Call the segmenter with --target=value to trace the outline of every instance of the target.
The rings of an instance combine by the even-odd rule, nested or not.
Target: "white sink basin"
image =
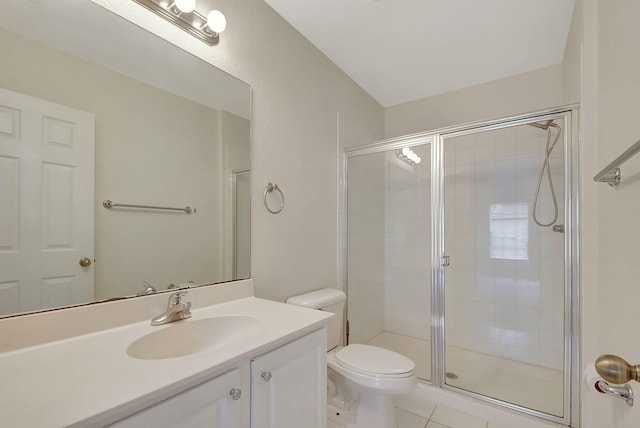
[[[141,337],[130,344],[126,350],[127,354],[133,358],[150,360],[175,358],[194,354],[224,346],[245,338],[259,331],[261,326],[261,321],[257,318],[245,315],[226,315],[195,320],[191,319],[177,321],[158,328],[158,330]]]

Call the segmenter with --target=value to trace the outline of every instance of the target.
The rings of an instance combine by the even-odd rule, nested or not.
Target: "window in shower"
[[[419,377],[426,380],[431,379],[431,318],[431,282],[430,278],[431,240],[431,144],[414,144],[407,146],[349,157],[347,172],[347,225],[348,229],[347,252],[348,256],[347,275],[349,333],[349,343],[367,343],[396,351],[413,360]]]
[[[528,260],[528,203],[498,203],[490,205],[489,227],[490,235],[490,257],[495,259]]]

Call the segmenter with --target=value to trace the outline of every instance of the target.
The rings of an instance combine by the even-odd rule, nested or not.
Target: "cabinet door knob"
[[[261,375],[262,379],[266,382],[269,382],[271,379],[271,372],[262,372]]]
[[[241,396],[241,389],[232,388],[229,393],[233,400],[238,400]]]
[[[88,257],[84,257],[79,260],[79,265],[82,267],[86,267],[90,266],[92,262],[91,259],[87,258]]]

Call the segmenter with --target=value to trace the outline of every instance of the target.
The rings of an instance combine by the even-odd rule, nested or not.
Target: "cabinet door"
[[[236,369],[188,390],[153,406],[115,423],[110,427],[127,428],[154,427],[179,428],[249,428],[249,420],[248,415],[250,407],[250,383],[248,375],[248,366],[240,369]]]
[[[251,404],[251,428],[325,428],[327,419],[326,408],[326,330],[322,329],[277,349],[253,360],[251,366],[252,399]]]

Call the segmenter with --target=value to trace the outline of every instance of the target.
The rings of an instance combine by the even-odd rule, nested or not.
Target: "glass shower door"
[[[560,118],[553,122],[537,122],[483,131],[463,132],[444,136],[442,145],[444,169],[444,252],[451,263],[444,270],[445,327],[444,350],[445,385],[559,417],[564,417],[565,318],[564,223],[564,121]]]
[[[418,377],[427,380],[431,379],[431,282],[430,278],[431,238],[430,232],[431,222],[431,137],[418,144],[414,141],[406,146],[374,152],[367,152],[350,156],[347,165],[347,275],[349,343],[365,343],[393,350],[410,358],[416,365]]]

